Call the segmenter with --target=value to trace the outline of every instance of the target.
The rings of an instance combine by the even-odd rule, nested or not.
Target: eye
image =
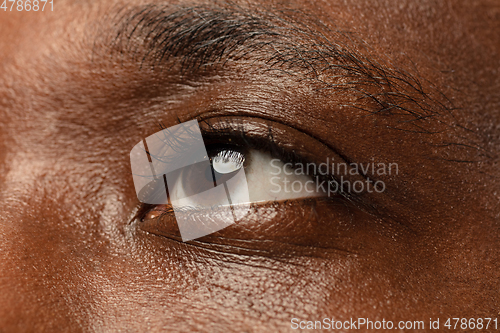
[[[266,122],[232,120],[222,123],[210,124],[200,129],[197,120],[174,126],[150,136],[134,147],[131,153],[132,169],[138,197],[144,204],[138,214],[141,229],[156,234],[176,238],[180,235],[183,241],[192,240],[219,232],[234,232],[237,238],[288,235],[285,229],[292,228],[292,233],[300,232],[297,236],[309,238],[317,230],[309,226],[306,233],[302,226],[312,218],[327,217],[333,214],[318,214],[321,209],[334,209],[334,214],[346,212],[337,205],[343,197],[342,193],[325,192],[325,188],[316,186],[317,183],[324,183],[319,176],[297,167],[300,161],[322,158],[331,151],[317,141],[286,126],[281,130],[278,126],[272,127]],[[138,158],[145,162],[146,151],[149,156],[149,165],[134,166]],[[290,215],[294,218],[284,218]]]

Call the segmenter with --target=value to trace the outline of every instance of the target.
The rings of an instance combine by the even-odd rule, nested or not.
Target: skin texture
[[[156,3],[167,13],[185,5],[248,13],[266,12],[276,26],[289,28],[286,40],[273,36],[262,36],[268,44],[261,49],[227,58],[224,63],[181,71],[182,52],[159,61],[149,59],[144,34],[139,28],[130,40],[116,38],[122,31],[131,32],[122,18],[132,25],[140,20],[129,16],[138,2],[57,1],[53,12],[21,13],[0,11],[0,327],[0,331],[157,331],[264,332],[290,331],[290,319],[308,320],[366,318],[373,320],[424,320],[427,332],[429,319],[466,318],[499,317],[500,237],[500,130],[500,7],[496,1],[327,1],[218,3]],[[194,118],[216,122],[221,119],[246,123],[248,133],[259,136],[261,126],[273,124],[277,143],[316,156],[346,157],[358,163],[374,161],[399,164],[399,175],[382,177],[388,188],[383,194],[364,195],[360,200],[310,200],[256,205],[246,221],[190,243],[179,242],[172,219],[142,223],[133,218],[140,208],[130,173],[129,152],[138,141],[158,131],[159,121],[167,127]],[[268,62],[271,50],[299,55],[299,50],[324,49],[326,44],[341,46],[366,63],[405,80],[370,78],[378,84],[348,83],[344,71],[326,65],[339,63],[335,57],[310,63]],[[362,91],[384,103],[397,102],[405,108],[383,108],[375,99],[359,97]]]

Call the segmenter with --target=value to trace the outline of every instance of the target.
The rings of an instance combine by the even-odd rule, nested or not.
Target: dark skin
[[[428,319],[499,317],[500,237],[499,223],[500,83],[500,6],[495,1],[431,2],[303,2],[229,5],[178,1],[178,5],[257,15],[261,10],[271,15],[269,31],[294,24],[298,30],[286,29],[286,37],[267,34],[237,46],[232,55],[183,68],[183,50],[159,60],[149,56],[146,32],[129,28],[141,20],[131,15],[138,3],[54,3],[54,12],[22,13],[0,11],[0,190],[0,331],[151,331],[271,332],[291,330],[290,319],[308,320],[366,318],[373,320],[423,320],[428,331]],[[245,131],[259,138],[271,125],[276,142],[286,148],[295,149],[319,163],[324,156],[347,159],[359,163],[374,161],[399,164],[399,175],[381,176],[388,189],[382,194],[371,194],[352,201],[344,198],[299,200],[255,205],[246,220],[204,238],[185,243],[179,240],[172,217],[142,222],[134,218],[141,209],[130,174],[129,152],[138,141],[158,131],[159,121],[167,127],[193,119],[219,125],[221,120],[246,124]],[[289,50],[294,59],[317,46],[327,60],[273,62],[268,59]],[[326,52],[328,42],[354,56],[345,61]],[[168,15],[180,7],[163,3],[157,5]],[[254,41],[267,42],[262,48],[243,52]],[[124,35],[133,35],[131,40],[119,39]],[[360,64],[367,65],[360,75]]]

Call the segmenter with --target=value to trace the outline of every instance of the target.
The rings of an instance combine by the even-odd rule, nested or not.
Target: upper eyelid
[[[178,136],[173,132],[172,127],[164,128],[161,122],[161,130],[147,137],[154,137],[165,143],[164,148],[165,150],[161,150],[155,154],[148,149],[147,140],[143,140],[146,152],[149,157],[165,164],[169,164],[169,161],[174,161],[181,157],[185,157],[187,155],[185,153],[191,149],[192,149],[192,145],[187,143],[189,143],[189,138],[183,137]],[[185,133],[192,134],[192,138],[197,140],[198,138],[195,132],[190,132],[190,127],[182,127],[185,129]],[[172,151],[176,154],[165,154],[166,149],[170,149]]]

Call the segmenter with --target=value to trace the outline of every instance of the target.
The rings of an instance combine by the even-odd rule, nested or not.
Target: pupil
[[[226,174],[234,172],[242,168],[245,158],[243,154],[239,152],[232,150],[222,150],[217,153],[212,159],[212,165],[215,172],[222,174]]]

